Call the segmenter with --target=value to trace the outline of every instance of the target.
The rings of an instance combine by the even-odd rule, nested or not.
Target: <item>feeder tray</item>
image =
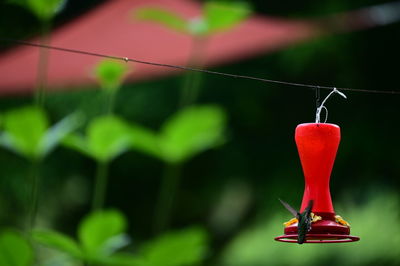
[[[307,234],[305,243],[339,243],[354,242],[359,240],[359,237],[347,235],[349,236],[347,236],[332,234]],[[297,243],[297,234],[295,235],[283,235],[275,238],[275,240],[282,242],[291,243]]]
[[[354,242],[359,240],[359,237],[353,236],[350,235],[350,227],[338,224],[335,220],[334,216],[329,213],[316,213],[316,215],[321,216],[322,220],[312,223],[312,228],[306,235],[306,241],[303,243],[335,243]],[[292,243],[297,243],[298,234],[297,233],[297,223],[286,227],[284,231],[284,235],[279,236],[275,238],[276,241]]]
[[[311,229],[306,235],[306,239],[304,243],[341,243],[358,241],[360,237],[350,236],[350,227],[337,222],[335,218],[335,214],[331,198],[329,185],[330,177],[340,140],[340,129],[338,125],[323,123],[305,123],[297,126],[295,133],[295,139],[303,170],[305,179],[305,189],[300,212],[304,211],[311,199],[314,203],[312,209],[313,213],[321,217],[321,220],[311,223]],[[297,227],[297,222],[284,228],[284,234],[275,238],[276,241],[292,243],[297,243],[298,234]]]

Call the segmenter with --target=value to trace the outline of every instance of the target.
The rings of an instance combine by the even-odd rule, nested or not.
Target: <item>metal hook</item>
[[[346,100],[347,98],[347,96],[343,93],[336,89],[336,86],[325,98],[322,102],[320,106],[316,108],[316,116],[315,123],[320,123],[320,116],[322,109],[325,109],[326,113],[326,117],[324,122],[322,123],[326,123],[328,115],[328,110],[324,105],[327,100],[332,94],[336,93],[345,98]]]

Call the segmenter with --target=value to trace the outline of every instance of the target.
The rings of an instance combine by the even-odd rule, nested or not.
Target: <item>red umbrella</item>
[[[134,1],[114,0],[105,3],[75,20],[51,33],[51,40],[50,45],[65,48],[74,49],[161,63],[186,66],[192,45],[191,36],[172,31],[162,26],[152,23],[135,20],[132,14],[133,10],[148,6],[164,8],[178,13],[187,18],[197,17],[200,13],[200,7],[197,2],[190,0],[138,0]],[[319,24],[306,21],[254,16],[244,22],[228,32],[216,34],[210,38],[205,49],[203,60],[205,66],[214,66],[281,49],[289,45],[315,36],[322,31],[317,30]],[[31,92],[36,85],[37,65],[39,54],[39,49],[34,47],[19,46],[0,55],[0,93],[5,94]],[[48,89],[58,89],[88,86],[96,83],[90,74],[93,67],[100,59],[96,57],[51,50],[48,71]],[[128,80],[140,80],[168,75],[177,71],[172,69],[139,64],[134,64],[135,71],[130,74]]]
[[[172,31],[156,24],[135,20],[132,14],[133,10],[142,7],[159,7],[176,12],[187,18],[195,17],[200,14],[200,7],[197,2],[184,0],[139,0],[135,1],[113,0],[105,3],[83,16],[56,30],[51,35],[51,45],[61,47],[132,58],[141,60],[178,65],[187,65],[188,58],[192,44],[190,36]],[[205,51],[204,60],[205,65],[212,66],[241,59],[281,48],[294,42],[306,39],[314,35],[313,27],[304,22],[262,17],[254,17],[230,31],[216,35],[210,38]],[[22,46],[8,51],[0,56],[0,92],[4,94],[26,92],[32,91],[36,84],[37,66],[39,54],[39,48]],[[48,88],[55,89],[92,85],[94,81],[90,74],[93,67],[100,58],[51,50],[50,54],[48,74]],[[134,71],[128,79],[133,80],[140,80],[170,74],[175,70],[145,65],[135,64]],[[31,42],[38,43],[37,39]]]

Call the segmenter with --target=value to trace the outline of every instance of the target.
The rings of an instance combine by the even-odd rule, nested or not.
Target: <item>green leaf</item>
[[[84,219],[81,223],[78,230],[79,239],[86,253],[86,255],[93,259],[104,256],[104,252],[108,252],[110,250],[105,250],[106,247],[110,248],[110,240],[122,234],[126,229],[127,224],[125,218],[122,213],[115,210],[106,210],[92,213],[86,217]]]
[[[128,71],[126,64],[109,59],[106,59],[101,61],[96,65],[94,70],[96,78],[100,84],[103,89],[110,91],[114,91],[120,87],[122,83],[124,78]]]
[[[41,259],[41,264],[39,265],[30,265],[33,266],[84,266],[82,259],[73,258],[65,253],[60,251],[50,251],[48,255],[47,252],[43,259]]]
[[[104,116],[92,120],[86,130],[86,138],[77,134],[71,134],[63,139],[63,144],[67,147],[73,149],[98,161],[103,162],[107,162],[111,160],[132,147],[132,134],[129,125],[121,119],[115,116]]]
[[[74,130],[78,128],[82,124],[83,120],[82,115],[78,113],[75,113],[65,118],[50,128],[43,137],[42,139],[39,153],[40,153],[41,157],[44,157],[50,153],[59,143],[63,139]]]
[[[33,252],[32,248],[27,240],[22,237],[21,235],[13,231],[9,230],[7,231],[3,231],[0,236],[0,265],[9,266],[30,266],[33,261]]]
[[[251,12],[248,4],[241,2],[227,2],[215,1],[211,1],[205,3],[203,7],[203,13],[204,19],[208,27],[209,33],[227,30],[233,27],[248,17]]]
[[[130,124],[130,129],[132,136],[132,148],[142,152],[160,159],[163,159],[159,144],[159,140],[157,134],[141,126],[133,124]]]
[[[191,19],[188,23],[188,30],[192,35],[199,36],[204,36],[208,34],[209,34],[209,29],[207,23],[202,16],[197,18]]]
[[[155,22],[165,26],[170,29],[175,30],[181,32],[187,32],[187,21],[179,15],[175,13],[159,8],[141,8],[135,11],[135,17],[141,20]]]
[[[109,161],[121,154],[127,150],[131,147],[132,139],[129,126],[125,122],[119,118],[115,116],[106,116],[94,119],[90,124],[87,130],[87,147],[92,155],[99,161],[103,161],[104,162]]]
[[[226,124],[226,116],[224,111],[220,108],[216,106],[193,106],[179,112],[168,120],[164,125],[162,129],[160,143],[162,150],[164,159],[169,162],[174,163],[182,162],[202,151],[215,147],[223,141],[223,135]]]
[[[48,20],[52,19],[56,14],[60,12],[65,5],[66,1],[67,0],[27,0],[31,11],[40,19],[45,21]]]
[[[106,255],[108,256],[114,253],[118,250],[126,246],[130,243],[130,239],[128,235],[124,234],[120,234],[110,238],[105,241],[102,247],[102,255]]]
[[[146,244],[145,245],[140,253],[146,263],[145,265],[158,266],[185,266],[198,264],[205,258],[207,250],[207,234],[202,228],[191,228],[178,232],[168,233]]]
[[[7,112],[4,117],[4,131],[2,144],[15,152],[25,157],[32,159],[36,159],[40,157],[40,149],[39,147],[42,139],[45,134],[49,124],[48,120],[43,110],[35,107],[29,106]]]
[[[144,264],[143,260],[132,255],[127,253],[115,253],[113,255],[99,259],[96,262],[102,265],[117,266],[149,266],[151,265]]]
[[[49,247],[53,248],[66,253],[73,257],[78,258],[83,258],[83,252],[75,241],[69,237],[60,233],[53,231],[40,231],[38,230],[33,232],[33,239],[38,242]]]
[[[51,19],[58,13],[62,10],[66,3],[66,0],[9,0],[10,4],[11,3],[17,4],[27,9],[31,12],[39,19],[43,21],[47,21]]]

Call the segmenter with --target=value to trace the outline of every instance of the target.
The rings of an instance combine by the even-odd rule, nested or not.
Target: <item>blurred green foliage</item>
[[[202,14],[199,18],[188,20],[182,17],[178,14],[165,9],[145,7],[135,11],[134,17],[140,20],[155,22],[167,27],[167,28],[196,36],[208,36],[217,32],[225,31],[230,29],[248,17],[251,13],[249,4],[246,2],[208,1],[203,4]]]
[[[74,149],[100,162],[109,162],[130,148],[132,138],[130,133],[128,124],[120,118],[113,116],[102,116],[104,117],[99,117],[92,120],[86,129],[86,136],[84,137],[77,133],[72,134],[66,137],[63,142],[67,147]]]
[[[42,244],[56,249],[62,252],[64,252],[75,258],[83,258],[84,256],[82,250],[74,240],[68,236],[57,232],[48,230],[44,231],[37,230],[33,232],[33,239],[38,242]]]
[[[99,62],[95,67],[94,71],[96,79],[98,80],[102,88],[108,91],[114,91],[119,88],[122,84],[124,77],[128,73],[128,68],[126,64],[123,64],[114,60],[110,60],[106,59]]]
[[[190,228],[180,231],[167,233],[144,244],[135,254],[118,251],[129,244],[130,240],[126,234],[127,222],[126,218],[119,211],[113,210],[104,210],[89,214],[81,222],[78,229],[78,242],[68,236],[55,231],[45,230],[37,230],[33,232],[33,239],[38,242],[46,246],[63,252],[72,257],[90,265],[106,265],[121,266],[125,265],[134,266],[176,266],[195,265],[203,261],[207,253],[207,234],[203,229],[196,227]],[[14,264],[17,265],[27,265],[25,264]]]
[[[4,117],[4,129],[5,131],[2,136],[2,144],[15,152],[32,159],[39,158],[43,153],[41,146],[42,140],[47,130],[49,123],[46,116],[43,111],[34,107],[26,107],[26,108],[9,111]]]
[[[169,232],[157,238],[146,243],[140,248],[139,255],[144,263],[139,266],[175,266],[198,265],[206,258],[208,250],[208,240],[207,234],[204,229],[198,227],[194,227],[175,232]]]
[[[82,117],[78,113],[68,116],[56,124],[49,128],[49,122],[47,117],[43,110],[39,108],[31,106],[28,106],[9,111],[5,115],[4,113],[3,122],[4,131],[0,136],[0,144],[18,154],[30,160],[38,160],[43,158],[49,154],[59,143],[65,136],[77,128],[82,121]]]
[[[93,213],[82,221],[78,230],[78,235],[86,254],[90,257],[95,257],[101,254],[112,254],[116,250],[125,246],[127,243],[126,236],[122,234],[126,230],[127,222],[124,216],[120,212],[114,211],[103,211],[101,212]]]
[[[60,12],[65,5],[67,0],[7,0],[11,3],[13,3],[21,6],[25,8],[34,14],[39,20],[43,21],[47,21],[52,19],[56,14]]]
[[[256,223],[237,236],[225,250],[221,265],[237,266],[254,265],[335,265],[339,264],[344,265],[398,265],[400,261],[400,252],[398,248],[400,241],[400,228],[395,224],[400,215],[400,199],[397,194],[387,193],[371,197],[361,208],[351,205],[343,206],[346,214],[346,220],[350,221],[352,228],[352,234],[359,236],[361,240],[355,243],[318,245],[314,244],[300,246],[295,244],[290,244],[270,241],[278,234],[283,232],[283,222],[291,218],[281,212],[279,215],[265,216]]]
[[[178,162],[182,162],[199,153],[220,144],[223,140],[223,135],[225,128],[226,120],[226,116],[222,110],[216,106],[199,106],[197,107],[190,107],[181,111],[165,123],[161,131],[160,140],[161,147],[164,159],[167,161],[175,163]]]
[[[246,2],[240,1],[205,1],[201,7],[201,14],[197,17],[189,19],[183,18],[180,14],[168,10],[164,8],[144,7],[135,10],[133,16],[138,20],[157,23],[167,28],[190,35],[193,39],[191,50],[188,60],[189,67],[201,68],[205,49],[208,38],[215,34],[228,31],[244,21],[251,13],[250,5]],[[202,80],[202,73],[189,71],[184,78],[184,82],[181,88],[180,103],[181,106],[189,105],[194,103],[200,94],[200,87]]]
[[[33,237],[36,241],[49,247],[54,248],[66,253],[70,256],[78,259],[86,263],[93,264],[108,265],[131,265],[135,260],[132,256],[117,253],[118,250],[129,244],[129,239],[125,234],[127,223],[126,219],[120,212],[113,210],[105,210],[92,213],[83,219],[78,228],[78,235],[79,243],[68,236],[57,232],[46,230],[37,230],[33,232]],[[121,262],[123,257],[123,264]]]
[[[115,97],[125,78],[127,74],[130,70],[127,65],[110,59],[103,59],[98,62],[95,66],[93,70],[95,78],[104,92],[103,95],[104,107],[100,109],[106,114],[111,114],[113,113]]]
[[[24,96],[3,97],[0,101],[1,144],[8,149],[30,160],[45,157],[39,214],[39,226],[55,230],[34,230],[34,239],[52,249],[35,248],[37,260],[47,266],[62,265],[75,266],[89,261],[104,265],[160,266],[221,265],[231,266],[294,265],[394,265],[400,264],[398,219],[399,215],[399,182],[400,164],[398,134],[398,98],[394,96],[347,93],[349,101],[328,101],[329,121],[341,125],[342,139],[332,175],[331,189],[336,211],[352,224],[351,233],[362,238],[356,243],[325,245],[297,245],[274,242],[272,238],[283,233],[282,223],[292,217],[279,205],[278,196],[294,203],[301,198],[304,183],[293,137],[296,124],[313,120],[315,112],[314,90],[305,90],[208,75],[196,105],[177,110],[179,77],[123,85],[127,65],[108,61],[100,63],[94,71],[102,90],[78,90],[48,94],[44,110],[32,107],[22,107],[32,100]],[[396,89],[399,40],[393,37],[398,30],[398,24],[355,33],[329,36],[289,47],[281,51],[218,68],[218,71],[293,81],[370,89]],[[158,23],[176,31],[202,37],[228,30],[249,16],[249,8],[233,2],[228,4],[211,1],[204,4],[200,19],[189,20],[169,11],[145,8],[134,15],[138,19]],[[5,227],[22,227],[26,206],[26,164],[6,151],[0,149],[0,226]],[[308,1],[252,2],[255,12],[296,18],[315,17],[376,3],[380,1],[343,1],[331,0],[322,2]],[[155,199],[158,195],[162,168],[160,161],[169,164],[183,164],[181,171],[184,178],[175,195],[176,206],[172,214],[171,231],[157,235],[152,234]],[[100,162],[110,162],[107,204],[122,210],[126,215],[114,210],[86,214],[88,210],[85,193],[91,190],[94,163],[76,154],[76,150]],[[27,239],[14,231],[5,230],[0,236],[0,265],[33,265],[33,252]],[[33,28],[37,23],[20,10],[1,4],[1,35],[28,37],[39,30]],[[71,2],[55,21],[57,26],[79,14],[77,7],[95,5],[100,1]],[[114,115],[103,115],[104,102],[95,102],[96,96],[117,93],[115,99],[106,103],[114,106]],[[77,128],[83,118],[70,112],[81,109],[86,114],[88,123],[83,131]],[[65,148],[55,150],[60,140],[67,135]],[[47,14],[55,11],[56,1],[46,6]],[[40,15],[40,20],[47,20],[51,15]],[[77,239],[71,237],[77,229]],[[232,182],[237,186],[232,193]],[[51,121],[61,121],[53,126]],[[130,244],[128,234],[134,240]]]
[[[206,26],[206,34],[214,33],[219,31],[223,31],[231,28],[241,22],[250,15],[251,11],[250,7],[248,2],[233,2],[209,1],[204,4],[203,9],[203,19]]]
[[[160,8],[141,8],[143,9],[135,10],[135,18],[146,21],[150,21],[162,24],[163,25],[170,29],[177,31],[186,33],[187,31],[187,21],[179,15]]]
[[[15,266],[28,266],[32,264],[34,256],[32,247],[28,241],[19,233],[13,230],[3,230],[0,234],[0,265]]]
[[[191,106],[180,111],[169,118],[162,127],[159,134],[154,133],[139,126],[134,126],[131,128],[132,132],[132,146],[138,150],[157,157],[161,160],[171,163],[183,163],[195,155],[201,152],[221,144],[224,140],[224,134],[226,123],[226,115],[220,107],[216,106]]]
[[[64,139],[64,145],[80,152],[100,162],[109,162],[132,147],[137,150],[156,157],[161,160],[172,163],[182,163],[198,153],[222,144],[224,140],[223,136],[226,123],[226,116],[223,110],[216,106],[193,106],[182,110],[168,119],[164,124],[158,134],[142,126],[135,124],[130,124],[115,116],[105,116],[96,118],[91,121],[86,130],[86,138],[77,133],[71,134]]]

